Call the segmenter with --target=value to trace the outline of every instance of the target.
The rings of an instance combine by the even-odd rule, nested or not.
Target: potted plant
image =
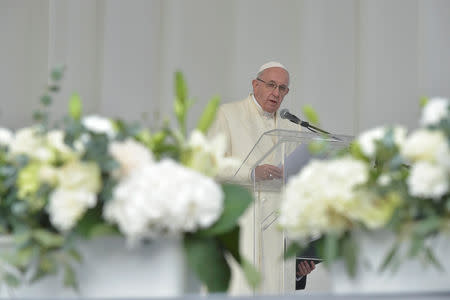
[[[258,277],[252,266],[239,254],[239,230],[238,219],[252,201],[249,192],[239,186],[222,184],[214,177],[224,168],[232,166],[237,162],[224,156],[222,136],[209,141],[203,136],[214,118],[219,99],[214,97],[206,107],[195,130],[189,135],[186,129],[186,118],[191,102],[182,73],[176,72],[175,83],[176,94],[175,111],[178,127],[172,127],[167,123],[154,132],[139,125],[100,116],[83,116],[80,97],[75,94],[70,98],[68,115],[54,126],[50,124],[48,109],[63,77],[63,68],[57,68],[51,72],[51,83],[41,99],[44,108],[34,114],[36,123],[13,133],[5,128],[0,129],[0,282],[3,294],[20,296],[63,297],[80,294],[87,297],[172,296],[187,292],[198,292],[201,282],[210,293],[227,291],[231,275],[226,256],[232,257],[242,266],[251,284],[257,284]]]
[[[313,246],[331,269],[333,289],[344,292],[387,291],[449,291],[450,265],[446,256],[450,248],[450,107],[448,99],[435,98],[425,101],[419,127],[408,135],[402,126],[383,126],[364,132],[356,138],[348,150],[328,160],[313,160],[293,179],[289,182],[285,191],[281,208],[280,225],[291,239],[295,240],[288,251],[287,256],[300,252],[307,245]]]

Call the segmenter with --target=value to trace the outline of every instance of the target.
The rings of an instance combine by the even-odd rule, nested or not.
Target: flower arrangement
[[[424,105],[420,122],[421,127],[407,135],[406,129],[400,126],[383,126],[364,132],[356,138],[347,150],[328,160],[313,160],[294,178],[289,182],[284,193],[281,208],[280,225],[294,242],[286,255],[290,256],[300,251],[313,240],[312,244],[328,265],[339,258],[343,258],[350,276],[355,276],[358,251],[358,246],[354,238],[355,232],[385,230],[392,232],[397,237],[379,268],[383,270],[389,266],[394,267],[399,265],[403,260],[421,256],[439,268],[440,264],[427,240],[445,232],[450,233],[450,107],[448,99],[434,98],[429,100],[424,99]],[[400,245],[407,244],[408,251],[402,251]]]
[[[153,132],[141,126],[99,116],[83,116],[81,99],[75,93],[70,99],[68,115],[54,127],[50,125],[48,109],[63,77],[63,68],[56,68],[51,74],[51,83],[41,100],[43,108],[34,115],[36,124],[13,132],[4,128],[0,129],[0,234],[12,237],[14,246],[12,251],[2,254],[0,269],[0,280],[12,286],[21,285],[33,265],[34,270],[28,280],[34,282],[48,275],[64,272],[64,284],[77,288],[76,275],[73,266],[81,261],[76,242],[82,239],[93,239],[105,235],[120,235],[131,245],[168,236],[181,236],[189,266],[210,292],[227,291],[231,274],[225,255],[231,255],[242,265],[250,283],[256,284],[258,280],[255,270],[239,253],[239,226],[237,221],[251,202],[251,195],[244,188],[220,183],[215,177],[224,168],[235,166],[236,161],[231,158],[224,158],[224,138],[220,136],[209,142],[204,135],[214,118],[219,102],[219,97],[213,98],[206,107],[195,129],[188,138],[186,127],[186,116],[192,101],[188,99],[187,86],[181,73],[176,72],[175,83],[176,92],[175,109],[178,128],[171,128],[166,121],[160,130]]]

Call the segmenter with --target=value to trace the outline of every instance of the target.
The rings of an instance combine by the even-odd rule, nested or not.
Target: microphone
[[[286,119],[301,126],[306,128],[311,131],[317,134],[318,134],[318,132],[326,134],[337,140],[342,140],[330,134],[330,133],[326,131],[316,127],[312,125],[307,122],[300,119],[296,116],[290,113],[288,109],[285,108],[280,110],[279,114],[282,119]]]
[[[288,120],[301,126],[308,127],[309,124],[304,124],[308,122],[305,122],[303,121],[294,115],[290,113],[288,109],[285,108],[280,110],[279,114],[282,119],[288,119]]]

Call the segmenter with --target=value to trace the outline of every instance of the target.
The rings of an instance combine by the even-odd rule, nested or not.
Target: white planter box
[[[159,240],[134,248],[127,247],[124,238],[112,237],[97,239],[93,241],[80,243],[79,249],[83,257],[83,262],[75,268],[80,288],[79,294],[70,289],[64,288],[61,278],[52,277],[44,279],[34,284],[17,289],[1,292],[7,297],[30,297],[49,298],[74,297],[99,298],[122,297],[120,298],[138,297],[178,296],[187,293],[198,293],[201,285],[189,271],[185,259],[181,240],[173,239]]]
[[[430,242],[437,258],[446,271],[440,271],[430,264],[426,265],[418,259],[404,262],[394,274],[388,267],[383,273],[378,273],[378,268],[382,263],[394,240],[392,234],[385,232],[379,232],[374,234],[362,234],[358,236],[358,244],[360,248],[360,259],[357,266],[359,266],[356,277],[352,279],[348,276],[344,265],[341,261],[333,265],[331,269],[332,281],[332,289],[338,293],[386,293],[409,292],[450,291],[450,260],[448,256],[450,252],[450,236],[446,235],[442,235]]]

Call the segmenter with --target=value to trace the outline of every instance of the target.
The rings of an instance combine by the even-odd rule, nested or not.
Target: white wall
[[[47,67],[64,63],[68,67],[61,94],[53,108],[56,117],[65,111],[69,94],[75,90],[83,97],[86,112],[117,116],[130,120],[144,119],[148,125],[154,126],[171,113],[173,96],[173,73],[181,69],[186,76],[191,94],[196,100],[190,120],[191,128],[209,97],[220,94],[224,102],[238,100],[246,96],[251,87],[250,82],[259,66],[269,60],[279,60],[291,70],[291,90],[284,105],[299,114],[302,105],[311,104],[318,110],[324,128],[338,133],[351,134],[384,123],[401,123],[411,128],[416,126],[419,109],[418,100],[422,95],[450,97],[450,1],[442,0],[310,0],[248,1],[190,0],[186,1],[102,0],[97,1],[83,0],[0,0],[0,7],[0,125],[11,127],[27,125],[47,77]]]

